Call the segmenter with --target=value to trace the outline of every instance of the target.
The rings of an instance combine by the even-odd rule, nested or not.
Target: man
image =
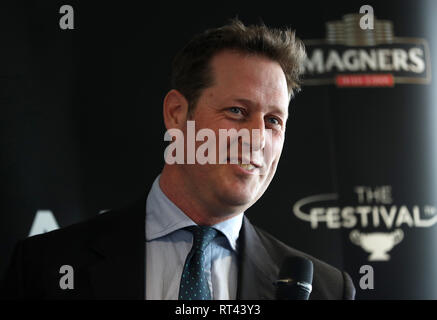
[[[275,285],[282,262],[288,256],[301,256],[312,260],[314,268],[312,299],[354,299],[355,289],[348,275],[314,258],[289,247],[265,232],[253,226],[243,213],[262,196],[274,176],[283,146],[290,99],[299,88],[299,79],[304,51],[302,44],[291,31],[272,30],[264,26],[247,27],[235,19],[228,25],[202,33],[189,42],[176,57],[173,64],[172,85],[163,102],[164,122],[168,130],[178,130],[184,134],[184,163],[165,164],[161,174],[152,185],[146,198],[128,208],[103,214],[91,220],[59,230],[27,239],[18,244],[2,290],[4,296],[14,298],[89,299],[275,299]],[[250,145],[250,156],[240,151],[233,159],[230,151],[232,140],[227,137],[225,145],[219,144],[206,152],[214,162],[187,164],[190,153],[188,137],[188,121],[194,121],[196,132],[206,128],[218,136],[220,130],[245,129],[257,133],[248,141],[237,136],[238,151],[246,144]],[[66,288],[60,269],[64,265],[74,271],[74,288]],[[199,150],[201,142],[197,141],[194,149]]]

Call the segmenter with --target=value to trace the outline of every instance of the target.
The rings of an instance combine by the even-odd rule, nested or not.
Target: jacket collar
[[[244,217],[242,229],[239,240],[242,249],[239,258],[239,280],[237,294],[237,299],[242,300],[268,300],[275,299],[275,287],[274,283],[279,272],[279,267],[276,262],[272,260],[253,226],[246,217]]]

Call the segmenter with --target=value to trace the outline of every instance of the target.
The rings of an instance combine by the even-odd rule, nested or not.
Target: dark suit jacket
[[[145,299],[145,222],[145,198],[126,209],[111,211],[95,217],[90,220],[58,230],[25,239],[17,245],[1,289],[0,297],[5,298],[56,299]],[[289,247],[265,232],[253,226],[248,219],[244,218],[239,240],[240,253],[237,299],[275,299],[275,288],[273,283],[277,278],[282,261],[285,257],[294,255],[306,257],[313,261],[314,267],[313,290],[309,299],[354,299],[355,289],[349,275],[321,261]],[[71,265],[74,271],[74,290],[60,290],[60,269],[62,265]]]

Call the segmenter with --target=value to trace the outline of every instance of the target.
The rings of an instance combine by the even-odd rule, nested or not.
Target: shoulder
[[[27,238],[18,242],[3,280],[0,285],[0,297],[4,296],[9,299],[22,298],[34,298],[49,297],[51,293],[58,292],[58,283],[61,266],[74,266],[75,277],[82,280],[75,283],[75,293],[85,294],[88,287],[85,274],[91,265],[100,262],[105,252],[101,250],[107,247],[122,251],[140,241],[144,227],[144,210],[145,199],[123,209],[109,211],[86,220],[57,230]],[[55,293],[52,297],[58,297]]]
[[[38,247],[42,246],[46,248],[63,246],[68,247],[80,246],[84,244],[88,244],[102,236],[105,235],[126,230],[127,226],[134,224],[140,219],[144,219],[145,202],[143,199],[123,208],[110,210],[101,214],[98,214],[85,220],[66,227],[42,234],[30,237],[22,241],[23,245],[29,245]]]
[[[340,270],[317,258],[289,246],[276,238],[269,233],[256,226],[253,226],[260,240],[270,255],[273,261],[280,266],[284,258],[288,256],[298,256],[303,257],[312,261],[314,266],[313,279],[313,291],[311,295],[311,299],[354,299],[355,293],[355,288],[349,275],[345,272]]]
[[[46,250],[51,248],[56,249],[60,248],[69,249],[76,246],[90,242],[100,234],[108,231],[106,230],[115,224],[120,217],[120,213],[117,211],[108,211],[108,212],[92,217],[80,222],[55,230],[45,233],[29,237],[21,241],[23,248],[31,247],[32,249],[43,248]]]
[[[19,252],[25,262],[35,268],[47,268],[48,265],[53,264],[58,265],[63,263],[67,264],[72,261],[79,264],[84,263],[93,257],[93,247],[100,242],[105,241],[116,242],[120,239],[129,237],[132,232],[141,233],[140,220],[145,218],[142,214],[145,202],[138,201],[128,207],[113,210],[97,215],[86,220],[60,229],[27,238],[18,243],[15,250]]]

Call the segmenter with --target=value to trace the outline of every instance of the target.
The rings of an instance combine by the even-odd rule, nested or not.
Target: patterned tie
[[[218,231],[209,226],[191,226],[186,228],[193,233],[193,246],[186,259],[181,279],[179,293],[179,300],[211,300],[211,295],[205,274],[203,264],[204,266],[204,251],[216,235],[217,235]]]

